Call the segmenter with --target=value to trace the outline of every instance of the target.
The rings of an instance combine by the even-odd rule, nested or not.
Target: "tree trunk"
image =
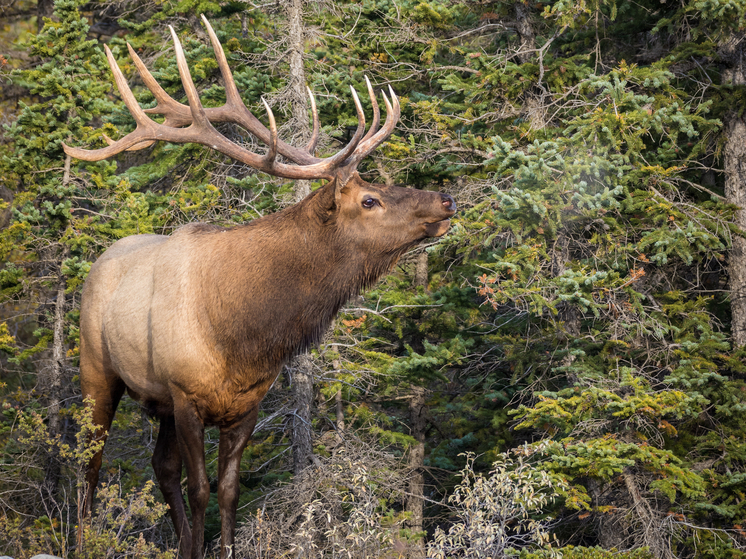
[[[656,558],[663,559],[674,559],[675,557],[671,549],[670,541],[666,538],[666,534],[657,518],[664,515],[652,509],[650,502],[641,495],[635,475],[631,468],[627,467],[622,474],[627,490],[632,500],[637,519],[636,544],[647,547]]]
[[[302,145],[310,139],[311,130],[307,110],[308,95],[306,91],[306,79],[303,62],[304,56],[304,43],[303,0],[291,0],[286,3],[285,8],[288,21],[289,45],[289,87],[291,94],[292,127],[297,144]],[[299,181],[309,185],[308,181]],[[304,195],[310,193],[310,187]]]
[[[527,3],[519,1],[514,4],[516,19],[516,29],[520,37],[521,42],[517,56],[520,63],[526,63],[531,61],[534,57],[536,48],[535,39],[535,34],[530,19],[530,9]]]
[[[293,363],[292,389],[295,411],[292,428],[293,471],[297,475],[312,463],[313,457],[311,415],[313,392],[312,358],[308,353],[297,357]],[[295,142],[307,140],[311,134],[306,111],[307,95],[304,88],[306,81],[303,63],[304,48],[303,43],[304,32],[303,17],[303,0],[291,0],[284,5],[288,21],[289,49],[289,86],[291,94],[291,106]],[[294,196],[297,203],[310,193],[310,181],[300,180],[295,183]]]
[[[736,212],[735,223],[741,230],[746,231],[746,123],[735,110],[727,114],[724,120],[724,131],[726,138],[724,151],[725,191],[727,201],[743,209]],[[733,348],[743,347],[746,343],[746,239],[734,235],[729,260],[729,271],[732,323],[731,329]],[[741,37],[732,39],[724,50],[731,67],[723,73],[724,81],[735,85],[746,86],[746,64],[744,60],[744,42]]]
[[[62,387],[66,356],[64,327],[66,298],[66,280],[60,272],[57,288],[53,332],[52,362],[45,387],[48,392],[48,431],[50,440],[62,435],[62,421],[60,413],[63,399],[62,394]],[[45,470],[44,488],[46,497],[51,504],[56,501],[60,472],[60,465],[57,447],[52,446]]]
[[[427,423],[425,415],[425,399],[426,391],[424,387],[415,386],[409,404],[411,432],[417,442],[410,450],[409,457],[410,481],[406,509],[410,514],[409,527],[413,533],[423,532],[424,502],[424,477],[425,435]],[[420,541],[411,547],[409,558],[420,558],[425,556],[424,542]]]
[[[304,354],[296,357],[292,370],[292,390],[295,408],[292,425],[292,440],[293,472],[297,475],[310,465],[313,459],[311,412],[313,397],[313,380],[312,371],[313,363],[310,354]]]
[[[14,197],[12,191],[4,185],[0,185],[0,202],[4,202],[7,203],[7,207],[0,211],[0,230],[7,228],[10,222],[12,214],[12,204]]]
[[[558,277],[564,273],[567,268],[567,264],[570,260],[570,236],[565,228],[560,228],[551,254],[551,272],[553,277]],[[576,338],[580,333],[580,322],[577,310],[571,303],[566,302],[558,303],[558,315],[559,319],[564,325],[562,329],[566,336],[567,341]]]
[[[54,6],[54,0],[38,0],[37,5],[37,33],[41,31],[44,26],[44,18],[51,18],[53,14]]]
[[[310,139],[311,130],[307,113],[307,94],[305,89],[306,79],[303,63],[304,49],[303,0],[291,0],[285,6],[288,23],[289,45],[289,87],[291,94],[292,127],[295,132],[296,143],[302,144]],[[310,193],[310,181],[304,180],[298,180],[295,184],[295,202],[299,202]]]
[[[725,189],[727,201],[742,208],[746,208],[746,123],[733,112],[726,118],[725,131],[727,138],[725,148],[725,163],[726,185]],[[733,239],[729,260],[729,268],[732,326],[732,339],[734,348],[743,347],[746,343],[746,238],[736,235]],[[742,209],[736,212],[735,223],[740,229],[746,231],[746,209]]]
[[[629,547],[626,542],[628,535],[628,527],[625,522],[625,515],[615,511],[627,511],[627,502],[623,503],[615,498],[618,492],[612,491],[605,491],[606,487],[601,484],[602,483],[592,478],[588,480],[588,488],[593,500],[594,507],[611,505],[612,512],[600,513],[596,515],[598,541],[603,549],[624,549]]]
[[[48,433],[50,438],[54,439],[62,436],[62,419],[60,414],[64,398],[62,392],[66,356],[65,337],[66,280],[62,272],[62,266],[69,253],[67,247],[63,247],[59,255],[59,271],[56,291],[55,310],[53,328],[52,363],[48,371],[48,376],[45,380],[45,386],[48,396]],[[44,491],[50,503],[55,503],[61,470],[57,447],[52,447],[45,470]],[[65,159],[62,183],[66,186],[70,181],[71,157],[67,155]]]
[[[343,436],[345,428],[344,414],[341,388],[337,390],[335,395],[336,413],[336,429],[341,443],[341,439]]]
[[[413,437],[418,441],[410,450],[409,459],[410,478],[406,509],[411,515],[409,526],[413,533],[423,532],[424,503],[424,478],[425,434],[427,423],[425,415],[425,402],[426,388],[419,386],[415,386],[409,403],[410,423]],[[426,288],[428,284],[428,254],[423,250],[416,258],[414,282],[415,286],[422,286]],[[424,542],[420,541],[410,548],[409,557],[414,559],[424,557],[425,553]]]
[[[428,280],[428,254],[423,250],[417,257],[415,267],[414,285],[425,287],[427,290]]]

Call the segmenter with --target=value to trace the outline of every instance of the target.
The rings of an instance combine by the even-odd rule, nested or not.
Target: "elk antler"
[[[365,118],[356,91],[351,87],[359,122],[356,132],[346,146],[330,158],[318,158],[312,155],[318,140],[319,123],[314,98],[309,89],[314,120],[312,137],[305,151],[279,140],[273,112],[263,99],[270,126],[269,130],[251,113],[241,100],[222,48],[209,22],[202,16],[207,28],[225,84],[226,102],[221,108],[203,108],[187,66],[182,47],[174,30],[170,27],[180,75],[189,106],[178,103],[162,89],[129,44],[128,49],[145,84],[153,94],[157,102],[156,108],[143,110],[136,101],[108,46],[103,45],[119,91],[137,126],[135,130],[117,141],[109,140],[110,146],[101,149],[89,150],[63,145],[65,152],[75,158],[88,161],[98,161],[128,150],[142,149],[159,140],[181,143],[197,143],[208,146],[256,169],[276,176],[292,179],[331,179],[338,175],[345,183],[360,161],[387,139],[393,131],[400,115],[400,107],[398,99],[390,87],[391,103],[381,91],[387,111],[386,123],[379,131],[380,114],[373,90],[366,76],[366,83],[374,113],[373,123],[364,138]],[[213,127],[212,122],[229,122],[238,124],[269,146],[266,155],[258,155],[229,140]],[[289,165],[275,160],[278,152],[299,165]],[[149,118],[146,113],[165,115],[164,123],[158,123]]]

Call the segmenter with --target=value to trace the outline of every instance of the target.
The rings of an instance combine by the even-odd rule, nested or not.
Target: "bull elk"
[[[388,271],[405,251],[423,239],[444,235],[457,205],[447,194],[367,183],[356,172],[359,162],[390,136],[400,115],[400,105],[394,92],[382,93],[388,115],[379,130],[380,114],[372,87],[367,85],[375,117],[366,135],[363,107],[352,89],[360,124],[348,145],[328,159],[313,156],[320,126],[312,95],[313,137],[305,151],[279,141],[274,118],[267,104],[269,130],[242,103],[222,48],[211,26],[203,15],[225,85],[227,103],[217,109],[202,107],[178,39],[171,28],[180,75],[189,105],[180,104],[165,93],[130,46],[129,51],[144,82],[158,101],[155,109],[141,110],[109,49],[104,47],[119,90],[138,127],[106,148],[91,150],[63,146],[67,154],[82,160],[97,161],[131,149],[141,149],[158,140],[204,144],[258,170],[287,179],[324,179],[329,181],[295,205],[246,224],[228,228],[202,224],[186,225],[171,235],[135,235],[115,242],[93,265],[84,287],[80,323],[80,376],[83,395],[93,399],[93,418],[104,438],[125,390],[161,421],[152,463],[176,530],[183,557],[202,557],[205,513],[210,491],[204,456],[204,425],[219,427],[218,500],[221,517],[221,558],[232,553],[241,455],[257,422],[258,406],[284,364],[294,354],[318,340],[342,305],[353,295]],[[260,156],[227,139],[212,126],[218,122],[237,123],[269,146],[266,154]],[[101,451],[89,463],[83,516],[89,514],[102,460]],[[192,524],[190,528],[181,491],[182,464],[186,467]],[[163,124],[150,119],[146,113],[165,116]],[[295,164],[277,161],[278,153]]]

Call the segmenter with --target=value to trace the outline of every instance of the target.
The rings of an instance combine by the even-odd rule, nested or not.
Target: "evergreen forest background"
[[[170,96],[184,100],[167,25],[178,32],[204,105],[219,106],[224,100],[221,78],[199,14],[205,14],[219,35],[245,104],[266,123],[263,98],[274,108],[284,140],[303,146],[311,128],[305,84],[316,96],[322,128],[321,155],[336,152],[358,123],[348,86],[364,92],[366,75],[377,89],[391,85],[401,99],[402,117],[395,134],[360,167],[367,180],[451,193],[461,208],[445,238],[430,240],[405,256],[389,276],[348,304],[320,345],[287,365],[262,405],[259,425],[243,457],[236,557],[457,557],[727,559],[746,557],[746,165],[746,4],[741,0],[551,0],[524,1],[470,0],[223,0],[1,0],[0,35],[0,261],[0,551],[19,559],[44,551],[65,558],[175,557],[177,545],[149,463],[159,425],[125,397],[110,433],[95,514],[84,521],[78,515],[91,426],[77,384],[79,291],[92,262],[115,240],[137,233],[169,233],[189,221],[240,224],[281,209],[317,186],[273,179],[201,146],[160,144],[104,162],[84,163],[66,158],[60,143],[99,148],[135,126],[116,91],[102,49],[108,43],[143,108],[155,104],[126,50],[129,42]],[[214,494],[208,516],[206,556],[217,554],[220,520]],[[225,125],[223,134],[261,153],[265,147],[236,127]],[[217,431],[206,432],[210,479],[217,477]],[[84,522],[83,541],[76,547],[76,525]]]

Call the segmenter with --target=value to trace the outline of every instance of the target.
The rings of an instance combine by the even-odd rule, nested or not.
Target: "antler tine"
[[[269,168],[271,169],[275,161],[277,153],[277,143],[278,137],[276,123],[272,110],[266,101],[262,98],[262,102],[267,112],[270,126],[271,139],[268,146],[268,150],[264,157],[264,160]]]
[[[387,117],[383,127],[370,139],[370,145],[363,148],[366,149],[365,155],[375,149],[389,137],[393,132],[400,117],[400,104],[398,98],[394,92],[389,84],[389,93],[391,97],[391,103],[383,90],[381,94],[387,109]]]
[[[353,154],[354,154],[362,138],[365,131],[365,118],[362,106],[356,91],[354,87],[350,86],[358,116],[358,127],[350,142],[339,152],[326,160],[335,165],[340,164]]]
[[[178,102],[169,96],[157,82],[133,48],[128,42],[127,44],[128,50],[143,81],[155,98],[157,103],[156,107],[143,110],[147,114],[161,114],[165,116],[165,120],[163,124],[167,126],[179,127],[191,124],[191,113],[189,107]]]
[[[132,147],[140,145],[153,139],[154,130],[153,123],[142,110],[133,95],[125,79],[108,46],[104,45],[106,57],[115,79],[116,85],[125,104],[136,122],[136,129],[121,139],[112,143],[106,147],[95,150],[89,150],[67,146],[63,141],[62,145],[66,154],[84,161],[97,161],[108,158]]]
[[[104,45],[106,57],[115,79],[115,82],[125,104],[138,125],[143,123],[151,121],[143,112],[140,107],[130,89],[125,78],[113,56],[113,54],[107,45]]]
[[[173,27],[169,25],[169,29],[171,33],[174,44],[174,49],[177,61],[177,65],[182,83],[186,94],[193,122],[200,128],[213,128],[206,116],[189,70],[187,64],[183,49],[176,33]]]
[[[388,86],[391,98],[395,105],[397,113],[397,119],[399,118],[400,114],[400,104],[398,98],[390,84],[388,84]]]
[[[240,112],[246,111],[247,115],[257,123],[261,124],[255,116],[247,111],[238,91],[225,55],[224,50],[211,25],[205,16],[201,13],[201,18],[206,27],[218,64],[224,83],[224,87],[226,94],[226,104],[235,109],[244,109]]]
[[[389,84],[389,91],[393,102],[389,101],[384,91],[381,92],[386,108],[387,113],[386,120],[382,128],[372,135],[369,132],[365,139],[360,143],[348,162],[346,162],[346,166],[355,166],[364,158],[384,142],[393,132],[400,116],[400,105],[397,96]]]
[[[124,150],[129,152],[133,151],[137,151],[148,148],[156,143],[155,140],[148,140],[144,141]],[[109,146],[116,144],[116,140],[114,140],[104,133],[101,134],[103,138]]]
[[[305,149],[313,157],[319,138],[319,128],[320,128],[315,98],[309,86],[307,88],[311,105],[313,120],[313,124],[312,135]]]
[[[380,121],[380,112],[378,104],[376,100],[374,91],[369,79],[366,74],[366,76],[364,76],[366,84],[373,110],[374,114],[372,122],[368,132],[362,141],[364,142],[371,137],[377,132]]]

